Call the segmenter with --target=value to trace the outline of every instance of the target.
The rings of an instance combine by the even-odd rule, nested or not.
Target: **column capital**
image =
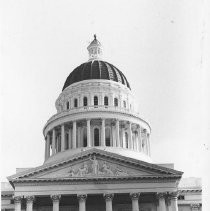
[[[13,199],[14,199],[14,203],[20,203],[23,197],[21,196],[14,196]]]
[[[77,197],[79,201],[86,201],[87,195],[88,194],[78,194]]]
[[[61,195],[51,195],[52,202],[53,201],[59,201],[61,197]]]
[[[33,202],[35,200],[35,196],[31,195],[29,196],[25,196],[26,201],[29,202]]]
[[[191,204],[191,209],[194,210],[195,209],[196,210],[200,208],[200,204],[198,203],[194,203],[196,204]]]
[[[180,191],[176,191],[172,192],[169,192],[168,195],[169,199],[176,200],[178,198],[179,192]]]
[[[165,198],[167,194],[166,192],[159,192],[157,193],[156,194],[157,198],[160,199]]]
[[[132,200],[138,200],[138,199],[140,195],[140,193],[130,193],[130,196]]]
[[[105,201],[111,201],[113,199],[114,195],[115,194],[108,193],[106,193],[102,196],[104,196]]]

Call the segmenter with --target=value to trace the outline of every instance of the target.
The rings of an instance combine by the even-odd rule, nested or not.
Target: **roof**
[[[99,60],[93,60],[84,63],[74,69],[67,78],[63,87],[62,91],[69,86],[74,83],[79,82],[85,80],[98,79],[109,80],[117,82],[122,84],[126,86],[130,89],[131,89],[129,83],[126,78],[124,74],[117,68],[113,65],[105,61]]]

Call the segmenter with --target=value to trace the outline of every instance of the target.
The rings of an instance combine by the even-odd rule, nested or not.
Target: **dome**
[[[107,62],[100,60],[91,60],[93,61],[89,61],[82,64],[73,70],[67,78],[63,87],[62,91],[69,86],[74,83],[79,82],[85,80],[100,79],[105,80],[109,80],[117,82],[122,84],[126,86],[130,89],[130,86],[126,78],[122,72],[117,68],[113,65]]]

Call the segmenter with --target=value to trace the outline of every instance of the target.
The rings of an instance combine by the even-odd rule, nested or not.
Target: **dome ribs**
[[[121,76],[124,80],[125,83],[124,84],[130,89],[131,89],[130,86],[129,82],[128,82],[126,77],[125,76],[119,69],[115,67],[117,69]]]
[[[82,72],[84,64],[83,64],[78,67],[77,68],[77,69],[74,73],[76,82],[79,82],[81,80],[82,76]]]
[[[109,73],[110,80],[112,80],[118,82],[117,76],[115,70],[114,69],[109,63],[105,62],[107,68]]]
[[[93,61],[91,67],[92,79],[100,79],[100,76],[99,65],[97,61]]]
[[[113,65],[107,62],[99,60],[92,60],[94,61],[89,61],[84,63],[77,67],[70,73],[65,82],[63,87],[62,91],[72,84],[78,82],[85,80],[97,79],[110,80],[121,83],[122,84],[126,86],[130,89],[131,89],[129,84],[126,78],[122,72],[117,68]]]
[[[120,75],[118,75],[121,79],[121,83],[125,85],[127,85],[124,79],[124,77],[121,71],[113,65],[113,67],[118,71],[116,72]]]
[[[99,62],[99,67],[101,71],[101,79],[105,79],[109,80],[110,79],[109,72],[105,63],[106,62],[100,61]]]
[[[91,62],[87,62],[84,68],[84,76],[83,74],[84,80],[86,80],[91,79]]]

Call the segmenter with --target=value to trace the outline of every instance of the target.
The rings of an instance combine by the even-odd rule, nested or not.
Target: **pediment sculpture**
[[[95,155],[91,157],[90,157],[88,161],[86,161],[79,166],[75,167],[70,167],[69,171],[68,172],[70,177],[74,177],[93,176],[127,176],[131,174],[126,171],[126,170],[119,168],[119,167],[101,160],[97,160]]]

